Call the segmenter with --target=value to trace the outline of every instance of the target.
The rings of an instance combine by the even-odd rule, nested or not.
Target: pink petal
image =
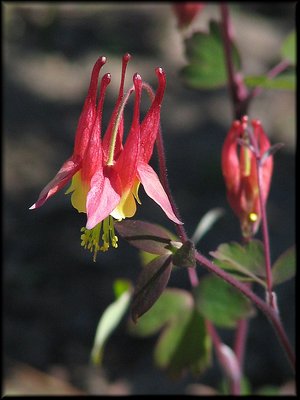
[[[116,173],[111,169],[108,174],[104,175],[103,170],[98,170],[94,175],[91,181],[91,188],[87,196],[87,201],[86,205],[87,213],[87,221],[86,228],[90,229],[94,228],[97,224],[105,219],[115,208],[118,204],[120,200],[121,186],[120,181]]]
[[[44,188],[41,192],[38,199],[29,209],[35,209],[40,207],[51,197],[58,191],[67,184],[75,173],[80,169],[81,165],[81,159],[78,157],[74,158],[72,157],[64,163],[56,175]]]
[[[161,184],[157,175],[150,165],[140,162],[138,165],[138,176],[148,196],[154,200],[163,210],[165,212],[169,219],[178,224],[182,224],[175,215],[167,195],[162,185]]]

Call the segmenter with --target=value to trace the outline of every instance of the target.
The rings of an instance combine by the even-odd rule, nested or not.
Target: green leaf
[[[275,386],[270,385],[266,385],[260,388],[255,392],[254,396],[280,396],[280,388]]]
[[[128,309],[131,297],[131,291],[132,290],[128,289],[115,301],[107,307],[100,319],[96,332],[93,346],[91,354],[91,358],[93,363],[97,365],[101,364],[103,355],[104,346],[107,340],[112,333],[118,325],[127,310]]]
[[[126,279],[116,279],[113,284],[113,288],[116,299],[117,299],[125,292],[127,292],[132,289],[132,285],[130,281]]]
[[[128,241],[134,246],[149,253],[161,255],[166,254],[170,254],[168,248],[172,239],[172,234],[162,227],[158,225],[142,221],[136,220],[132,220],[128,219],[121,222],[117,222],[114,224],[116,229],[121,236]]]
[[[167,285],[169,280],[172,268],[171,255],[163,255],[156,258],[143,268],[138,278],[134,292],[131,308],[132,321],[136,322],[138,318],[150,309],[160,296]]]
[[[216,259],[215,263],[223,269],[236,272],[250,278],[265,287],[266,285],[264,281],[258,277],[265,277],[265,262],[263,242],[253,239],[245,245],[242,245],[236,242],[225,243],[218,246],[217,250],[209,253]]]
[[[166,369],[169,374],[173,377],[179,377],[186,369],[190,369],[194,374],[199,374],[207,367],[211,360],[211,339],[207,333],[204,318],[194,309],[187,311],[178,318],[172,321],[161,335],[155,349],[154,355],[155,361],[160,368]]]
[[[285,251],[276,261],[273,266],[272,271],[273,284],[276,285],[280,284],[294,277],[296,272],[296,261],[295,246],[292,246],[292,247]]]
[[[209,32],[197,32],[185,41],[185,48],[188,65],[181,70],[181,74],[187,84],[192,87],[198,89],[211,88],[215,88],[226,85],[227,81],[227,72],[225,62],[221,28],[219,23],[215,21],[210,21]],[[233,64],[239,69],[240,67],[240,59],[238,51],[235,45],[232,46]]]
[[[195,244],[199,242],[202,238],[212,227],[219,218],[224,214],[224,210],[220,208],[214,208],[207,212],[201,219],[198,224],[192,237],[192,240]]]
[[[248,76],[244,78],[245,84],[249,87],[261,87],[267,89],[290,90],[295,90],[296,84],[295,74],[292,72],[288,72],[290,73],[285,73],[271,79],[264,75],[258,76]]]
[[[281,50],[281,54],[284,59],[286,59],[292,63],[292,65],[296,65],[296,34],[295,30],[289,34],[283,43]]]
[[[198,309],[206,318],[220,327],[231,328],[235,327],[237,323],[240,319],[247,318],[253,315],[254,311],[251,305],[251,302],[228,283],[217,277],[209,275],[202,279],[199,285],[194,290],[195,301]]]
[[[195,251],[195,247],[194,243],[190,240],[187,240],[173,255],[172,260],[173,264],[180,267],[184,267],[188,268],[192,267],[196,267]]]
[[[149,311],[145,314],[141,316],[136,324],[129,322],[129,330],[132,334],[143,337],[152,335],[157,332],[170,321],[182,314],[192,309],[194,304],[194,300],[190,293],[182,289],[166,288],[160,297]]]

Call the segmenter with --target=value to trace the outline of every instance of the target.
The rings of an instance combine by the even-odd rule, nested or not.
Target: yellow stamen
[[[81,245],[86,249],[90,250],[90,252],[94,252],[93,261],[96,261],[97,252],[100,251],[106,252],[109,248],[111,243],[112,247],[117,248],[118,246],[118,238],[115,234],[114,227],[114,222],[113,217],[109,216],[93,228],[94,229],[89,230],[85,227],[81,228],[81,232],[84,232],[81,236]],[[100,240],[102,240],[102,244],[100,247]],[[101,238],[100,237],[101,232],[103,232]]]
[[[249,220],[252,222],[256,222],[258,218],[258,215],[256,213],[252,212],[249,214]]]

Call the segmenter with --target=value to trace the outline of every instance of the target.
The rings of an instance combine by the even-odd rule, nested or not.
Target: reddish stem
[[[241,369],[242,370],[244,362],[245,347],[248,330],[248,327],[249,323],[248,319],[242,319],[244,320],[240,320],[237,327],[236,332],[234,343],[234,351],[235,353]]]
[[[266,272],[267,296],[267,301],[274,310],[278,312],[276,304],[273,294],[272,289],[272,272],[271,268],[270,247],[267,218],[266,212],[266,208],[262,193],[261,170],[260,172],[261,164],[261,158],[258,143],[252,131],[250,129],[249,134],[251,143],[253,147],[256,162],[257,180],[259,195],[259,199],[261,214],[262,227],[264,247],[264,251]]]

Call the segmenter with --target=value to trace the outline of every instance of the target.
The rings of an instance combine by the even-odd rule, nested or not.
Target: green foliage
[[[228,328],[234,328],[239,320],[250,317],[254,314],[254,310],[251,305],[251,302],[239,292],[230,285],[219,278],[211,275],[209,275],[202,279],[199,285],[194,290],[195,301],[198,309],[204,316],[206,318],[218,326]]]
[[[227,84],[227,72],[224,57],[224,52],[221,28],[219,23],[215,21],[210,21],[209,32],[197,32],[190,38],[185,41],[185,48],[188,65],[181,70],[181,75],[186,83],[190,86],[196,89],[208,89],[221,87]],[[233,43],[233,61],[238,70],[240,67],[240,57],[236,46]]]
[[[186,291],[179,289],[173,289],[167,288],[151,309],[138,320],[137,325],[130,322],[129,329],[131,333],[140,336],[148,336],[162,330],[162,332],[155,347],[154,358],[158,366],[166,370],[171,376],[179,376],[186,368],[198,374],[209,364],[211,357],[211,342],[206,330],[204,320],[195,307],[192,295]]]
[[[224,214],[224,210],[220,208],[213,208],[203,215],[203,216],[199,222],[192,237],[192,239],[195,244],[199,242],[203,237],[212,227],[219,218]]]
[[[121,282],[119,279],[118,282],[115,282],[114,288],[117,295],[117,299],[113,303],[108,306],[102,315],[98,324],[95,336],[93,347],[91,353],[91,359],[94,364],[101,364],[103,355],[104,347],[107,340],[112,333],[118,325],[126,312],[129,306],[130,301],[131,297],[131,285],[128,284],[128,281]]]
[[[260,240],[254,239],[243,245],[236,242],[224,243],[218,246],[217,250],[209,253],[217,260],[213,261],[220,267],[231,272],[238,278],[244,280],[245,276],[249,280],[255,281],[263,286],[267,286],[262,278],[265,278],[265,261],[263,244]]]
[[[282,254],[279,257],[274,264],[272,270],[273,284],[276,285],[280,284],[294,277],[296,272],[296,261],[295,246],[293,246],[287,250]]]
[[[210,361],[211,353],[211,341],[207,333],[204,319],[197,310],[193,309],[181,314],[180,319],[174,320],[169,324],[161,335],[156,346],[154,356],[156,362],[159,367],[167,370],[172,377],[176,377],[180,375],[188,368],[195,374],[200,374],[206,368]]]
[[[189,293],[181,289],[167,288],[148,313],[143,315],[139,320],[137,324],[129,323],[129,330],[136,335],[141,336],[149,336],[159,331],[167,322],[176,318],[187,310],[190,310],[193,306],[193,298]]]
[[[286,59],[291,62],[292,65],[296,65],[296,33],[294,29],[286,38],[283,43],[281,49],[281,54],[284,59]]]
[[[296,84],[296,80],[294,72],[288,72],[273,78],[269,78],[265,75],[255,76],[246,76],[244,79],[245,84],[249,87],[260,87],[266,89],[290,90],[295,90]]]

